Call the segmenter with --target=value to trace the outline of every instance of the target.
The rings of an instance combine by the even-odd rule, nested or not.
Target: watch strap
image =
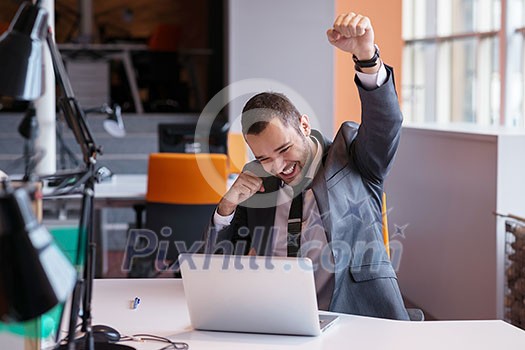
[[[359,60],[354,54],[353,57],[353,62],[354,60],[356,70],[360,71],[360,68],[367,68],[374,67],[377,63],[378,60],[380,56],[380,54],[378,46],[376,44],[374,45],[375,49],[374,55],[370,59],[366,60]]]

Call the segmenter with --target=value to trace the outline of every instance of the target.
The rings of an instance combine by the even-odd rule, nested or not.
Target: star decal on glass
[[[299,240],[300,234],[291,234],[289,233],[287,237],[287,245],[290,246],[299,247]]]
[[[394,224],[395,230],[394,235],[393,233],[392,238],[395,238],[399,236],[401,238],[406,239],[405,231],[409,224],[406,224],[402,226],[398,226],[397,224]]]
[[[366,198],[362,198],[362,199],[358,201],[356,201],[352,200],[354,199],[348,198],[347,205],[342,216],[341,216],[340,220],[347,222],[347,221],[349,217],[354,217],[357,221],[362,222],[363,220],[364,212],[363,210],[366,204],[367,200]]]

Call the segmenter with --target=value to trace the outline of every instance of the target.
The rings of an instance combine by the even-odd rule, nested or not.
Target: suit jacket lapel
[[[321,164],[316,175],[313,180],[311,186],[321,217],[326,234],[327,242],[331,242],[331,230],[332,226],[328,196],[327,185],[326,185],[324,165]]]
[[[312,134],[321,144],[323,152],[322,162],[312,182],[311,186],[324,227],[327,240],[329,243],[331,240],[331,233],[332,225],[328,195],[327,185],[326,181],[332,176],[333,169],[332,168],[327,160],[329,156],[329,151],[332,146],[332,142],[326,138],[317,130],[312,130]]]

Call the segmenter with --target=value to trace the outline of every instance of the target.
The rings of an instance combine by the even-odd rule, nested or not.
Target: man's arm
[[[356,67],[359,71],[355,80],[358,88],[362,105],[362,120],[358,135],[352,145],[351,153],[357,166],[364,177],[371,181],[381,183],[389,170],[399,142],[402,117],[394,85],[393,70],[382,63],[381,59],[377,57],[374,42],[374,32],[370,21],[367,17],[353,13],[338,15],[333,27],[327,31],[328,39],[332,45],[352,55],[360,62],[364,62],[366,67]],[[375,58],[375,64],[371,64]]]
[[[218,253],[229,254],[247,253],[247,251],[241,252],[237,252],[235,249],[235,245],[238,240],[241,239],[238,234],[239,228],[247,225],[246,220],[246,208],[240,206],[235,211],[225,222],[219,223],[216,222],[217,211],[216,211],[209,224],[205,232],[203,239],[205,244],[204,248],[204,252],[210,254]],[[249,237],[244,237],[243,240],[249,240]]]
[[[235,244],[237,240],[241,239],[238,234],[238,229],[247,225],[246,218],[246,208],[238,205],[250,198],[256,193],[265,191],[262,178],[255,174],[259,172],[257,168],[248,163],[227,192],[220,201],[211,219],[211,221],[205,233],[204,239],[206,247],[206,252],[210,253],[210,250],[220,242],[225,241],[229,241]],[[246,240],[246,236],[242,239]]]
[[[362,119],[357,136],[351,146],[351,151],[354,161],[362,175],[369,180],[377,183],[381,183],[387,175],[390,169],[399,144],[402,122],[402,114],[399,106],[397,94],[395,90],[393,72],[392,68],[385,65],[387,73],[387,79],[384,84],[373,90],[369,90],[357,79],[356,79],[361,101]]]
[[[223,197],[219,203],[217,209],[217,214],[224,217],[229,216],[234,213],[238,205],[250,198],[257,192],[264,192],[263,180],[253,173],[248,170],[246,170],[246,165],[241,174],[237,178],[231,187]]]

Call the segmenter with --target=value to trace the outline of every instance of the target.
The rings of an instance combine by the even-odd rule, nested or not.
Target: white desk
[[[111,180],[95,185],[95,208],[114,207],[127,207],[144,202],[147,188],[147,175],[138,175],[118,174],[113,176]]]
[[[189,343],[190,350],[199,349],[330,349],[404,350],[465,349],[487,350],[502,349],[525,349],[525,332],[502,321],[497,320],[477,321],[433,321],[417,322],[395,321],[348,315],[342,315],[336,324],[319,337],[307,337],[196,331],[191,328],[181,280],[173,279],[117,279],[95,280],[94,289],[93,308],[94,324],[104,324],[112,326],[124,334],[148,333],[169,337],[173,340]],[[160,349],[163,343],[153,342],[125,342],[139,350]],[[141,298],[141,304],[137,310],[130,310],[129,301],[137,296]]]
[[[95,184],[95,191],[94,204],[97,209],[100,208],[116,206],[117,207],[129,206],[134,204],[144,202],[147,188],[147,175],[116,174],[109,180],[105,182]],[[74,199],[81,199],[80,193],[75,195],[66,195],[54,197],[45,197],[46,200],[64,201]],[[43,192],[45,196],[50,195],[54,188],[44,186]]]
[[[95,190],[94,205],[96,210],[112,207],[131,207],[136,204],[144,204],[147,190],[147,175],[117,174],[112,177],[110,181],[104,182],[99,184],[95,184]],[[66,203],[73,203],[77,202],[77,206],[81,198],[80,193],[76,195],[66,195],[54,197],[46,197],[46,203],[58,205],[63,205]],[[237,174],[232,174],[227,181],[227,189],[231,186],[237,177]],[[45,186],[43,190],[44,195],[49,195],[53,189]]]

